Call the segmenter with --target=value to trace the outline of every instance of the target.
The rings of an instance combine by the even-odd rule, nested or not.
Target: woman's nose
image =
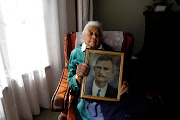
[[[95,33],[94,35],[93,33],[92,38],[95,39],[96,37]]]

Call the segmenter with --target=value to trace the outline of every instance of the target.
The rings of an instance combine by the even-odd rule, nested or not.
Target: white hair
[[[101,34],[102,34],[102,30],[101,23],[100,23],[97,21],[89,21],[85,26],[82,32],[83,36],[86,32],[88,27],[91,26],[97,26],[99,29]]]

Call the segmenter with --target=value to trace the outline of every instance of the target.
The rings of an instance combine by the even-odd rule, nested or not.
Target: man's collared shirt
[[[93,82],[92,92],[92,96],[97,96],[98,92],[99,89],[101,89],[100,93],[100,97],[105,97],[105,96],[107,89],[107,85],[108,87],[107,83],[106,86],[102,88],[100,88],[95,84],[95,79]]]

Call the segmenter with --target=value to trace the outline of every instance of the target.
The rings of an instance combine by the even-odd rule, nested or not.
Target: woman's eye
[[[98,34],[96,34],[97,37],[101,37],[100,36],[99,32]]]

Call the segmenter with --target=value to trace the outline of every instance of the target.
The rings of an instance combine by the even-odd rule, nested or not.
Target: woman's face
[[[99,27],[95,26],[89,26],[87,29],[85,34],[84,35],[84,39],[86,44],[88,45],[93,49],[97,49],[99,47],[101,38],[101,33],[99,29]]]

